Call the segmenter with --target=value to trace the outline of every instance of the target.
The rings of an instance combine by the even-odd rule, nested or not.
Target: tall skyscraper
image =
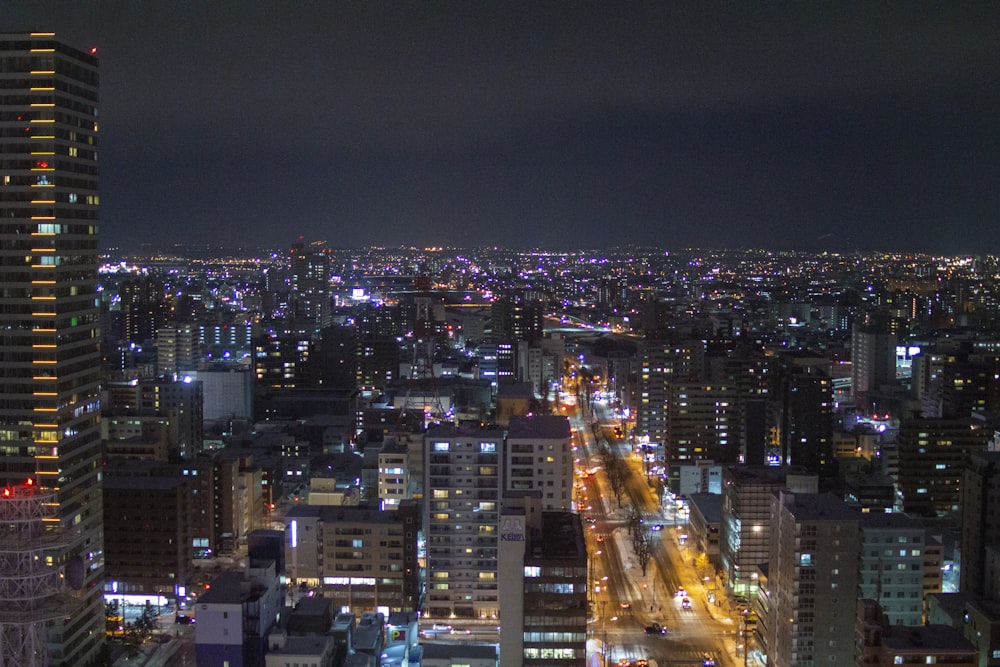
[[[97,291],[98,233],[98,58],[57,40],[54,33],[0,33],[0,136],[0,301],[0,485],[10,489],[0,503],[14,502],[14,496],[36,494],[43,515],[27,522],[17,538],[0,540],[0,651],[5,665],[86,665],[97,653],[104,639],[101,444],[98,424],[100,371],[99,299]],[[10,504],[3,509],[7,519],[21,514]]]

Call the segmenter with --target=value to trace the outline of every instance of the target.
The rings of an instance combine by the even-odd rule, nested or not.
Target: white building
[[[573,471],[574,458],[571,449],[572,433],[566,416],[545,416],[511,417],[507,433],[504,460],[505,490],[514,491],[538,490],[541,494],[541,507],[542,511],[555,510],[570,510],[572,505]]]

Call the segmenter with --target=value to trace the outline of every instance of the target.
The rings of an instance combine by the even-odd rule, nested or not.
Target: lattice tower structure
[[[0,667],[46,667],[51,663],[46,638],[46,627],[51,622],[69,615],[74,604],[73,598],[65,594],[65,571],[54,564],[53,555],[61,553],[66,549],[65,535],[59,527],[57,516],[58,505],[55,491],[40,488],[31,480],[22,485],[5,487],[0,495]]]

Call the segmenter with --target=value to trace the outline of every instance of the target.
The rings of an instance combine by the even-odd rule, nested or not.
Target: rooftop
[[[893,626],[891,634],[882,638],[882,647],[894,651],[917,651],[925,654],[935,651],[964,652],[974,655],[978,655],[978,650],[958,631],[948,625],[929,625],[925,626]]]
[[[514,416],[509,419],[508,438],[530,438],[567,439],[571,437],[568,417],[556,415],[537,415],[535,416]]]

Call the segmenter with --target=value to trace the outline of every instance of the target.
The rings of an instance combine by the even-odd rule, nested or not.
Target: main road
[[[605,405],[596,402],[592,409],[584,404],[570,416],[577,433],[578,482],[577,501],[585,520],[591,568],[592,621],[589,628],[592,650],[607,655],[606,665],[615,665],[622,658],[632,661],[647,659],[650,665],[700,666],[713,663],[735,667],[743,663],[734,652],[740,642],[737,625],[719,608],[709,603],[705,588],[696,573],[691,550],[677,539],[684,526],[676,525],[672,515],[664,516],[660,502],[626,444],[621,444],[604,424],[614,424]],[[606,446],[625,459],[628,471],[619,506],[603,468],[600,450]],[[633,548],[628,519],[633,507],[642,519],[642,528],[651,538],[650,557],[644,572]],[[647,634],[646,629],[655,623],[666,628],[666,634]]]

